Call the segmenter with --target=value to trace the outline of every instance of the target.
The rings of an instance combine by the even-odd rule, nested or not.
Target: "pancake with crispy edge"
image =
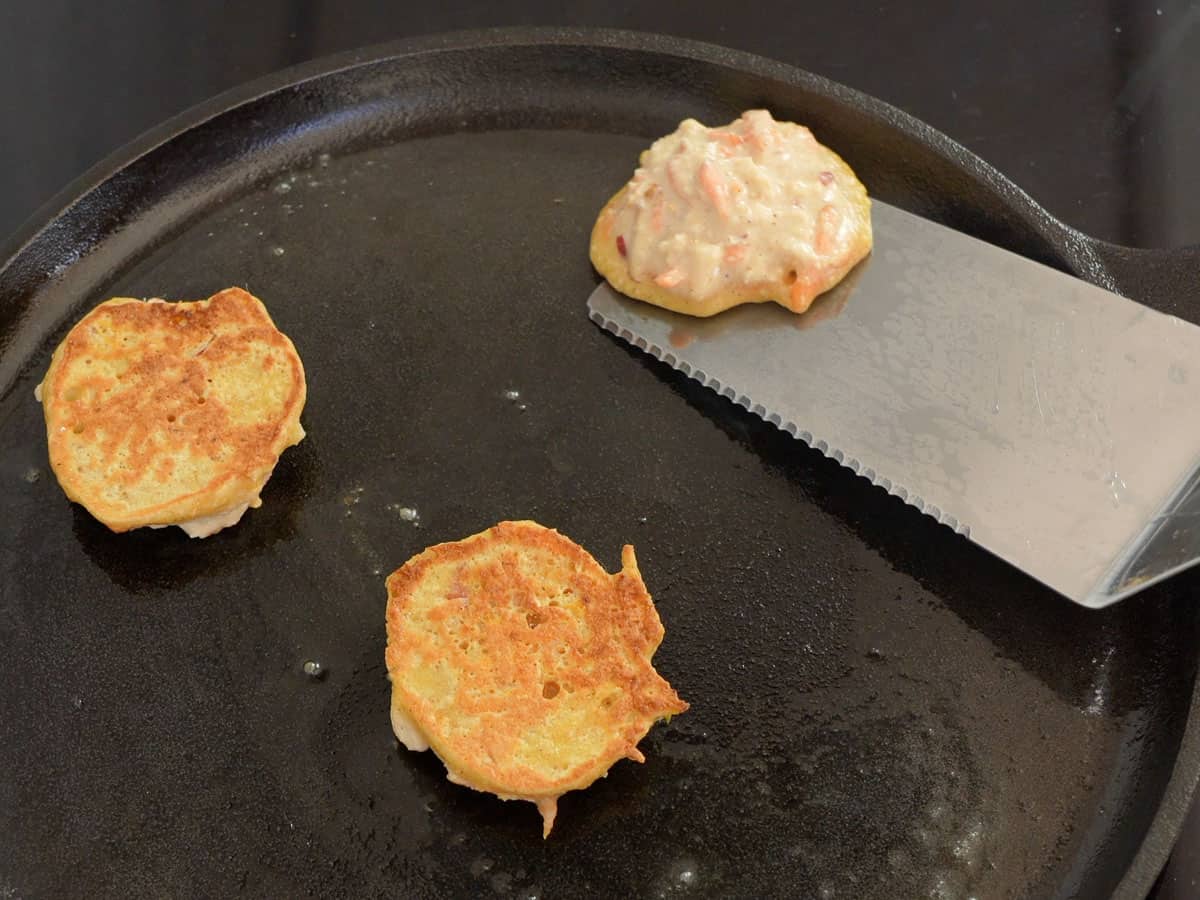
[[[72,328],[55,352],[38,393],[44,408],[50,464],[66,495],[114,531],[180,524],[199,537],[237,521],[244,509],[261,505],[260,494],[282,452],[305,436],[299,420],[306,398],[305,372],[292,342],[276,328],[261,301],[242,289],[230,288],[199,302],[113,298],[97,306]]]
[[[531,521],[503,522],[464,540],[436,545],[412,558],[388,577],[386,664],[392,684],[392,721],[398,737],[411,751],[431,748],[444,763],[451,781],[506,798],[533,801],[543,816],[543,837],[550,834],[561,794],[587,787],[621,758],[645,761],[637,746],[654,722],[689,708],[650,663],[665,633],[640,574],[632,546],[623,547],[621,572],[609,575],[585,550],[561,534]]]

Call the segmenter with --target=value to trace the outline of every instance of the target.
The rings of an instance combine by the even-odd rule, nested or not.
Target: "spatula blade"
[[[846,280],[799,317],[773,304],[739,307],[709,319],[687,317],[624,297],[603,283],[589,298],[589,314],[596,323],[829,455],[1078,603],[1102,607],[1191,564],[1200,556],[1200,516],[1192,511],[1200,447],[1200,328],[938,224],[875,201],[873,208],[875,251]]]

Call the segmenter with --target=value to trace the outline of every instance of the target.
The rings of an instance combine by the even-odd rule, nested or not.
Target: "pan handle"
[[[1168,249],[1143,249],[1093,241],[1093,248],[1120,293],[1160,310],[1200,324],[1200,244]]]

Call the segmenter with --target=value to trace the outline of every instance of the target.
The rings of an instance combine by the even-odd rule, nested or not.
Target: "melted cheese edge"
[[[394,689],[390,709],[390,718],[394,734],[400,743],[408,750],[414,752],[423,752],[432,748],[423,731],[407,713],[397,699],[397,693]],[[548,797],[537,797],[515,794],[507,794],[495,793],[498,798],[505,801],[513,800],[530,802],[536,805],[543,818],[543,838],[549,837],[557,814],[557,802],[561,794]],[[446,778],[452,783],[478,791],[494,793],[476,785],[442,761],[446,768]]]
[[[183,530],[192,538],[205,538],[225,528],[235,526],[252,504],[248,502],[233,507],[227,510],[181,522],[171,523]],[[169,526],[151,526],[153,527],[170,527]]]

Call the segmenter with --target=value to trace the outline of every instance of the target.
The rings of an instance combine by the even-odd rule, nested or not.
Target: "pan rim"
[[[80,200],[134,162],[154,152],[170,140],[228,112],[269,95],[341,72],[404,58],[505,47],[576,46],[587,49],[628,50],[713,64],[811,89],[851,105],[921,143],[972,176],[987,182],[1041,235],[1058,244],[1066,243],[1087,265],[1073,267],[1079,275],[1112,290],[1107,271],[1096,249],[1101,246],[1140,253],[1142,249],[1102,242],[1062,222],[1043,208],[1031,195],[996,168],[937,129],[899,108],[859,90],[789,64],[759,55],[693,39],[624,29],[545,26],[517,26],[455,31],[389,41],[321,57],[279,70],[229,89],[184,110],[149,129],[93,164],[45,202],[8,236],[0,235],[0,280],[17,256],[48,226]]]
[[[123,170],[200,125],[265,96],[340,72],[404,58],[496,48],[560,46],[633,51],[711,64],[813,90],[854,107],[872,117],[886,120],[890,127],[919,142],[971,176],[987,182],[1030,227],[1056,245],[1068,244],[1077,258],[1068,260],[1077,275],[1112,290],[1111,278],[1099,254],[1101,243],[1051,216],[1029,194],[981,158],[936,129],[884,101],[792,65],[747,52],[684,38],[618,29],[554,27],[508,27],[446,33],[402,39],[321,57],[268,75],[227,90],[162,122],[98,161],[54,195],[0,243],[0,288],[16,263],[52,224]],[[1173,849],[1200,777],[1200,682],[1194,682],[1183,733],[1155,814],[1113,895],[1116,900],[1146,897]]]

